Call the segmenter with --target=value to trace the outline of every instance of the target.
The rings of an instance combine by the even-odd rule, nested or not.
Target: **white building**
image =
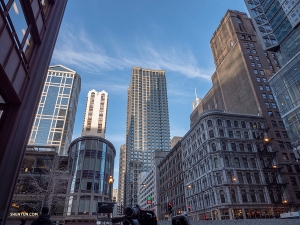
[[[98,92],[93,89],[93,90],[89,91],[87,98],[86,105],[84,120],[82,131],[82,136],[99,136],[105,138],[106,126],[107,115],[108,101],[108,93],[104,91]]]

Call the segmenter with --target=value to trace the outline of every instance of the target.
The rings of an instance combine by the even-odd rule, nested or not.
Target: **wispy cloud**
[[[188,78],[195,78],[210,79],[212,72],[210,69],[203,69],[198,66],[197,60],[191,51],[185,48],[178,46],[158,46],[159,44],[155,45],[148,40],[144,40],[138,39],[133,47],[127,44],[117,40],[111,43],[112,46],[107,46],[107,49],[103,47],[98,43],[93,42],[88,36],[83,29],[77,28],[76,32],[72,27],[67,24],[63,24],[61,32],[53,56],[53,62],[64,64],[86,71],[91,74],[98,74],[106,71],[123,70],[132,66],[139,66],[147,68],[162,69],[178,73],[187,77]],[[108,55],[107,50],[114,51]]]

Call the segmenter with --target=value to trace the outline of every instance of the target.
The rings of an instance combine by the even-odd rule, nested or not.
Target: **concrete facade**
[[[267,126],[264,118],[260,116],[229,113],[219,110],[208,110],[200,115],[197,122],[182,139],[182,155],[185,193],[187,206],[187,213],[192,220],[202,220],[207,219],[212,220],[245,219],[266,218],[279,217],[279,214],[290,210],[288,189],[286,189],[287,183],[282,177],[280,172],[281,168],[276,157],[276,150],[270,142],[264,141],[264,139],[269,137]]]
[[[104,138],[105,138],[106,128],[107,113],[108,107],[108,93],[104,91],[98,92],[93,89],[93,90],[89,91],[86,101],[86,106],[81,136],[98,136]]]
[[[124,206],[124,190],[125,180],[126,162],[126,145],[124,144],[120,146],[120,151],[119,166],[119,170],[118,187],[118,213],[120,216],[123,212]]]
[[[126,137],[126,162],[124,205],[127,206],[138,203],[137,202],[138,183],[137,185],[138,174],[153,169],[153,162],[152,160],[153,154],[156,150],[165,151],[170,151],[170,134],[169,119],[167,94],[166,75],[164,70],[154,70],[137,67],[132,67],[132,76],[130,81],[130,85],[128,89],[127,114]]]

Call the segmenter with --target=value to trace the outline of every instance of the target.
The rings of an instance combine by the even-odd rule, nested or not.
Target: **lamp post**
[[[113,196],[112,189],[112,185],[114,181],[114,180],[111,174],[108,179],[109,186],[110,190],[110,202],[112,202],[112,194]],[[108,218],[110,218],[110,213],[106,214],[108,215]]]

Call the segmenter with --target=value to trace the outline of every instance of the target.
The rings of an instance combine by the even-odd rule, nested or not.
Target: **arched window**
[[[216,151],[217,150],[216,147],[216,143],[212,143],[211,148],[212,146],[212,151]]]
[[[240,168],[240,163],[239,158],[235,157],[234,160],[235,166],[236,168]]]
[[[260,152],[261,150],[261,148],[259,144],[256,145],[257,152]]]
[[[251,202],[257,202],[254,190],[250,190],[250,194]]]
[[[282,203],[282,198],[281,191],[280,190],[276,190],[277,201],[280,203]]]
[[[234,127],[238,127],[238,121],[234,121]]]
[[[209,137],[212,138],[214,137],[214,132],[215,131],[211,130],[209,132]]]
[[[230,167],[230,163],[228,157],[225,157],[224,159],[225,167]]]
[[[251,129],[252,128],[253,130],[253,123],[251,122],[249,124]]]
[[[252,148],[251,144],[247,144],[247,148],[248,152],[252,152]]]
[[[240,143],[239,146],[240,151],[244,151],[245,149],[244,148],[244,144]]]
[[[241,190],[242,200],[244,202],[248,202],[247,194],[245,190]]]
[[[248,163],[247,158],[242,158],[243,164],[243,165],[245,168],[249,168],[249,167]]]
[[[212,121],[213,120],[208,120],[207,122],[207,126],[210,127],[212,127],[213,126]]]
[[[207,140],[206,139],[205,133],[203,133],[202,136],[203,141]]]
[[[270,183],[268,174],[266,173],[264,173],[264,177],[265,177],[266,184],[269,184]]]
[[[231,127],[231,121],[230,120],[226,120],[227,127]]]
[[[265,199],[264,192],[261,190],[258,191],[260,202],[265,202]]]
[[[257,126],[255,121],[253,124],[253,129],[257,129]]]
[[[204,124],[202,122],[201,127],[201,129],[204,130]]]
[[[222,142],[222,150],[227,150],[226,143],[224,142]]]
[[[246,124],[243,120],[241,123],[242,128],[246,128]]]
[[[272,181],[273,183],[277,183],[277,177],[275,173],[271,173]]]
[[[231,190],[231,197],[232,203],[236,203],[237,202],[236,198],[236,194],[234,190]]]
[[[258,122],[257,126],[260,130],[261,127],[261,124],[259,123]]]
[[[220,197],[221,203],[225,203],[226,201],[225,197],[224,192],[223,190],[220,190],[219,195],[220,193]]]
[[[265,163],[263,158],[260,158],[260,163],[261,169],[265,168]]]
[[[269,194],[271,202],[271,203],[275,203],[275,201],[274,194],[272,190],[269,190]]]
[[[231,147],[232,151],[237,151],[236,144],[235,143],[231,143]]]
[[[218,126],[222,126],[222,121],[223,120],[219,119],[217,121]]]
[[[214,164],[215,168],[219,168],[219,159],[217,158],[214,159]]]

